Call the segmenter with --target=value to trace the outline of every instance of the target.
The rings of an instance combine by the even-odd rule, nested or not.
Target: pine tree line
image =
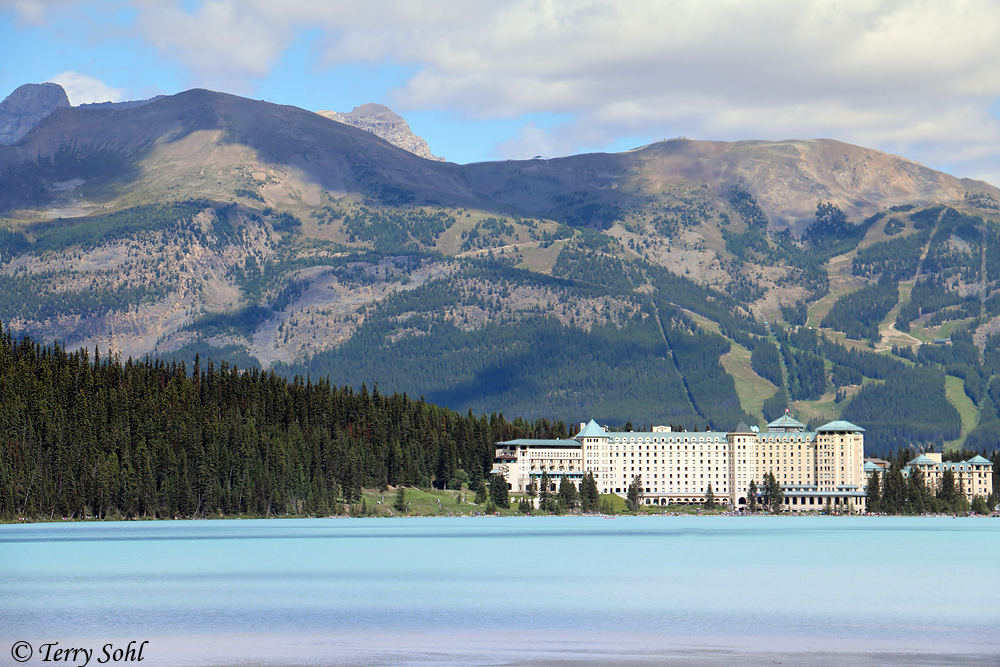
[[[472,489],[482,486],[492,465],[495,441],[524,437],[566,437],[566,425],[543,420],[507,422],[502,415],[465,415],[399,394],[386,395],[364,386],[358,391],[296,376],[291,382],[274,373],[196,362],[193,368],[149,358],[133,361],[39,345],[27,338],[17,341],[0,327],[0,519],[70,517],[160,517],[226,515],[327,514],[361,498],[361,487],[416,486],[448,488],[467,480]]]

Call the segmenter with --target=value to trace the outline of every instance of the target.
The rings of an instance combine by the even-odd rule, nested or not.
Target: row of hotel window
[[[613,445],[597,445],[585,446],[584,449],[588,451],[619,451],[617,444]],[[780,443],[780,450],[786,450],[792,447],[796,443],[793,442],[789,443]],[[779,450],[778,444],[768,443],[766,450],[771,451]],[[720,451],[724,452],[728,449],[716,445],[714,448],[709,446],[708,451]],[[674,451],[672,444],[665,447],[659,448],[663,451]],[[834,449],[833,445],[820,445],[818,449]],[[647,446],[647,450],[657,450],[658,446],[654,445],[650,447]],[[746,450],[748,445],[741,445],[736,448]],[[622,451],[626,451],[623,446],[630,443],[622,443]],[[840,449],[844,450],[844,444],[840,443]],[[699,446],[698,450],[705,450],[704,446]],[[683,449],[685,451],[689,450],[686,444]],[[763,443],[760,448],[760,452],[764,450]],[[799,443],[798,449],[802,450],[802,445]],[[677,451],[682,451],[678,444]],[[692,444],[691,450],[695,449]],[[543,456],[537,453],[536,456]],[[643,449],[640,445],[639,450]]]
[[[625,444],[682,443],[718,443],[729,442],[726,438],[717,436],[697,437],[675,438],[640,437],[610,438],[609,442]],[[814,442],[815,438],[801,435],[783,434],[765,434],[756,439],[760,442],[790,442],[807,443]]]

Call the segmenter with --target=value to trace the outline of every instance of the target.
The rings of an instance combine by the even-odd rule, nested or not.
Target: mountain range
[[[17,333],[136,356],[145,354],[261,366],[288,375],[330,376],[334,383],[404,391],[453,408],[622,424],[631,419],[693,427],[729,428],[740,419],[759,424],[792,407],[803,421],[845,417],[869,428],[872,452],[910,445],[993,447],[1000,368],[1000,191],[990,184],[954,177],[893,155],[828,139],[722,142],[674,139],[619,153],[459,165],[437,159],[397,114],[379,105],[364,105],[347,114],[317,113],[202,89],[136,103],[71,107],[59,101],[23,135],[0,150],[0,320]]]

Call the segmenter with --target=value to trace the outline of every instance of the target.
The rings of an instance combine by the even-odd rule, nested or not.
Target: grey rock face
[[[389,108],[379,104],[368,103],[362,105],[347,113],[340,113],[332,111],[318,111],[320,115],[367,131],[383,139],[396,146],[426,159],[444,161],[444,158],[434,156],[430,151],[426,141],[413,133],[405,120]]]
[[[69,107],[70,103],[64,90],[60,85],[53,83],[43,83],[41,84],[26,84],[19,87],[0,103],[0,144],[5,145],[13,144],[25,135],[36,125],[59,107]]]

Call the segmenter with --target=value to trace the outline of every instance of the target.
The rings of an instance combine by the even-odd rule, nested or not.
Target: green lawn
[[[405,497],[408,507],[407,515],[424,516],[465,516],[486,511],[484,506],[474,504],[475,493],[467,490],[459,491],[443,491],[429,490],[407,487],[405,491]],[[392,488],[383,494],[375,490],[363,490],[363,496],[367,509],[372,516],[401,516],[393,507],[396,496],[396,490]],[[516,500],[512,500],[512,512],[516,514]]]
[[[486,505],[478,505],[474,503],[475,494],[465,489],[461,491],[438,491],[406,487],[404,492],[408,508],[406,514],[401,514],[393,509],[396,493],[395,489],[391,488],[383,494],[374,489],[365,489],[362,493],[367,516],[376,517],[422,516],[469,516],[485,513]],[[641,512],[648,514],[675,513],[700,514],[705,513],[704,507],[697,505],[669,506],[643,506]],[[626,513],[626,500],[616,494],[601,494],[600,503],[610,501],[615,514]],[[510,494],[510,509],[498,510],[499,514],[507,516],[518,516],[517,502],[525,494]],[[361,502],[349,508],[353,516],[360,516]],[[722,506],[716,511],[722,511]]]
[[[612,508],[617,513],[626,511],[626,503],[625,499],[615,494],[600,494],[600,498],[599,503],[610,501]]]

